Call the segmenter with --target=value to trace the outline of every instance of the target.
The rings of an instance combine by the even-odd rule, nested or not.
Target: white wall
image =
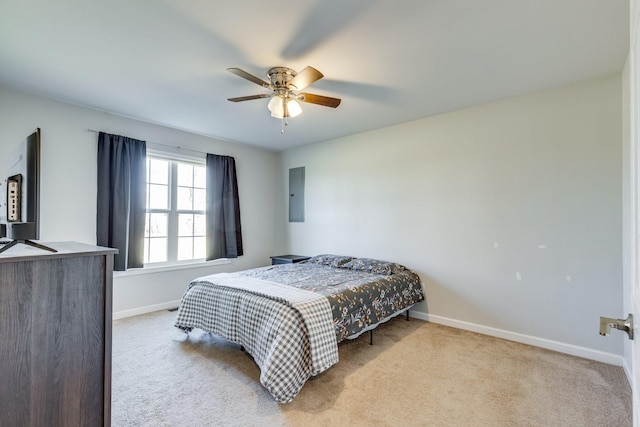
[[[279,183],[281,190],[278,211],[279,230],[277,243],[280,250],[298,254],[334,253],[386,259],[402,263],[421,274],[428,300],[417,308],[418,316],[445,323],[615,363],[621,363],[623,334],[602,337],[598,334],[599,316],[622,316],[622,194],[621,75],[614,76],[528,95],[287,151],[281,155]],[[287,223],[288,168],[306,167],[306,223]]]
[[[314,254],[329,252],[396,260],[416,270],[423,278],[428,300],[418,308],[418,315],[433,320],[608,361],[622,354],[624,335],[598,336],[598,316],[622,316],[622,100],[621,76],[615,76],[547,91],[287,151],[279,155],[242,145],[221,141],[0,88],[0,160],[35,127],[43,128],[41,236],[42,241],[73,240],[95,244],[96,134],[86,130],[95,129],[197,150],[235,156],[238,164],[245,255],[231,264],[141,275],[117,276],[114,281],[114,311],[123,315],[167,306],[179,299],[189,279],[206,274],[265,265],[274,253]],[[306,223],[287,223],[288,168],[306,166]]]
[[[41,241],[78,241],[95,245],[97,159],[97,134],[86,130],[91,129],[124,135],[156,143],[176,146],[199,151],[232,156],[236,157],[243,233],[244,255],[231,263],[200,268],[140,275],[118,276],[114,277],[114,313],[133,314],[151,308],[162,308],[180,299],[189,280],[200,275],[267,265],[274,246],[274,226],[276,157],[273,153],[243,145],[221,141],[168,128],[0,88],[0,168],[4,157],[32,131],[39,126],[42,130],[41,203]]]

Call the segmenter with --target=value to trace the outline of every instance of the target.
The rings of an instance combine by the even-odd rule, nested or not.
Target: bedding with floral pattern
[[[313,261],[316,256],[303,263],[274,265],[245,271],[240,274],[261,279],[284,284],[319,293],[327,297],[331,306],[338,342],[356,334],[369,326],[377,323],[396,313],[424,300],[424,294],[419,276],[414,272],[399,264],[365,258],[356,258],[331,255],[321,255],[317,259],[323,262]]]
[[[340,267],[345,264],[351,261],[354,258],[349,256],[344,256],[329,254],[322,254],[324,255],[319,255],[311,257],[310,259],[306,261],[307,263],[324,265],[332,267]]]

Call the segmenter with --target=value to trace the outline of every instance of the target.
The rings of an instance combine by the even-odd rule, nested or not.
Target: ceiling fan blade
[[[339,106],[341,102],[341,99],[323,96],[314,94],[306,93],[301,93],[297,96],[299,101],[316,104],[324,106],[329,107],[335,108]]]
[[[244,96],[242,97],[228,98],[228,101],[237,102],[252,100],[257,99],[268,98],[272,96],[271,94],[262,94],[260,95]]]
[[[288,86],[294,86],[296,91],[302,90],[323,77],[322,73],[316,69],[310,66],[308,66],[299,73],[288,82]]]
[[[231,73],[250,81],[263,87],[267,88],[271,88],[271,85],[265,81],[241,69],[237,68],[228,68],[227,71],[231,72]]]

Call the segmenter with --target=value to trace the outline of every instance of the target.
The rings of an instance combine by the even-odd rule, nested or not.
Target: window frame
[[[150,213],[167,213],[167,260],[159,262],[148,262],[148,257],[145,256],[143,269],[156,269],[161,268],[197,264],[201,264],[206,262],[206,253],[200,258],[191,258],[182,260],[178,260],[179,236],[179,215],[182,213],[206,215],[206,205],[204,210],[192,210],[178,209],[177,191],[178,189],[178,164],[188,164],[196,166],[206,167],[206,158],[204,153],[200,156],[188,155],[181,153],[177,154],[172,152],[168,152],[147,148],[147,157],[149,160],[154,159],[163,160],[169,162],[168,201],[169,209],[148,208],[149,198],[149,194],[147,194],[145,217]],[[147,241],[150,237],[145,233],[145,246],[147,245]],[[144,183],[149,188],[149,182]]]

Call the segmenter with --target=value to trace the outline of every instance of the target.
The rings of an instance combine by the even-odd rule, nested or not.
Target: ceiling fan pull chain
[[[281,126],[281,134],[284,134],[284,127],[287,126],[288,126],[288,120],[284,117],[282,117]]]

